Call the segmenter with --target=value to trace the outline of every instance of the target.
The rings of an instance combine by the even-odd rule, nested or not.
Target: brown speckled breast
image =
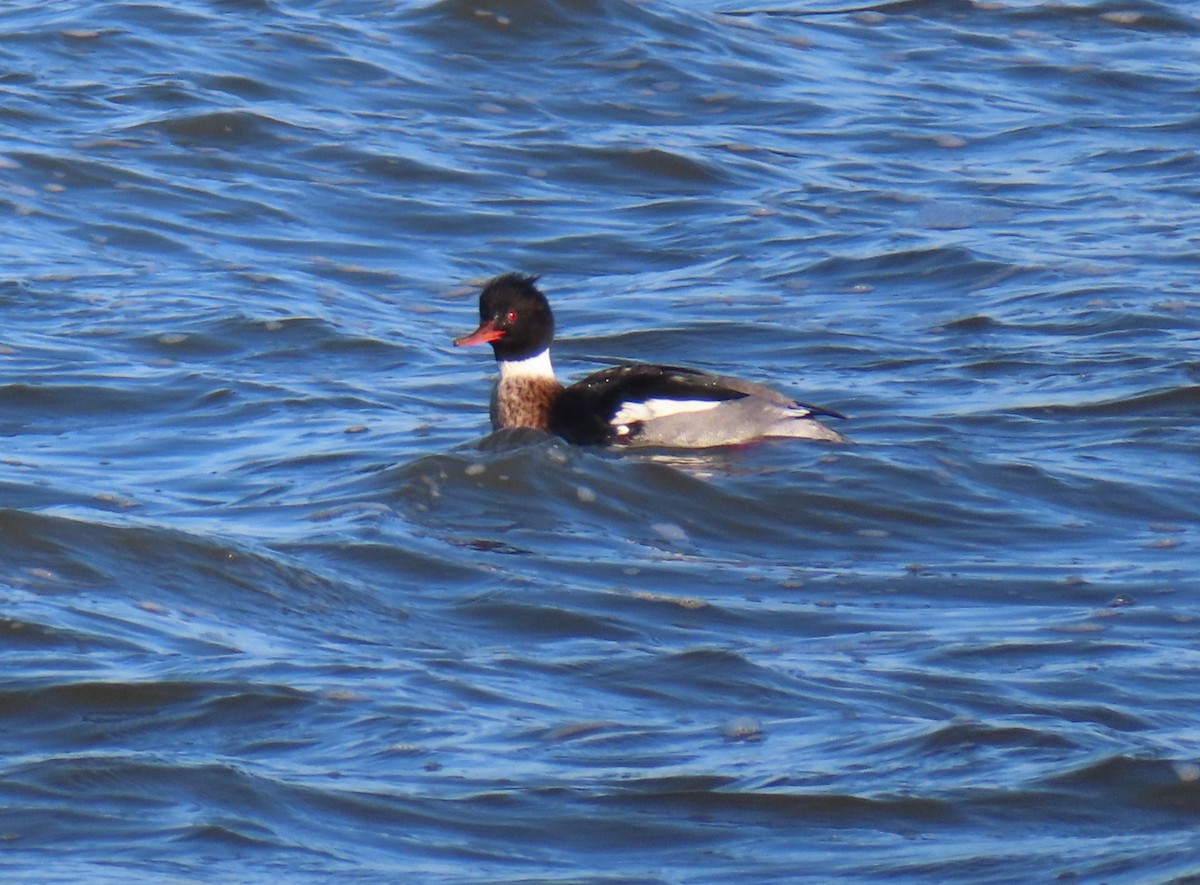
[[[551,404],[562,391],[562,386],[554,379],[527,377],[506,379],[499,382],[494,392],[491,411],[493,429],[527,428],[547,429]]]

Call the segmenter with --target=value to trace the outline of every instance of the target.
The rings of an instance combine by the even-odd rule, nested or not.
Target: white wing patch
[[[618,434],[625,434],[629,433],[628,424],[643,422],[678,414],[703,412],[720,406],[722,401],[710,400],[683,400],[663,398],[656,399],[652,398],[641,402],[625,402],[610,420],[610,424],[617,428]]]

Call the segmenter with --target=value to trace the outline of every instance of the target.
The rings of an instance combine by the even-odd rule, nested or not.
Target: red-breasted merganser
[[[816,416],[843,418],[839,413],[798,402],[762,384],[671,366],[640,364],[603,369],[565,388],[556,380],[548,351],[556,329],[550,305],[535,283],[538,277],[509,273],[488,281],[480,296],[480,325],[474,332],[453,340],[456,347],[490,343],[499,367],[499,378],[491,400],[492,429],[537,428],[557,435],[574,444],[640,445],[697,448],[737,444],[769,437],[786,437],[842,442],[849,440],[817,420]]]

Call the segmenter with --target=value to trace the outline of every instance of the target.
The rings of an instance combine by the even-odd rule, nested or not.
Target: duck
[[[576,445],[641,446],[692,449],[737,445],[772,438],[789,438],[844,443],[849,439],[825,424],[819,418],[845,419],[839,412],[799,402],[761,383],[675,366],[639,363],[603,368],[566,387],[557,380],[549,353],[556,325],[549,301],[536,284],[540,277],[512,272],[495,277],[485,284],[479,296],[480,324],[475,331],[452,340],[456,348],[490,343],[500,374],[491,396],[490,413],[493,430],[536,427]]]

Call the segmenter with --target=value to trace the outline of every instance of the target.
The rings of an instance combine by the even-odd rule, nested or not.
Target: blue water
[[[0,873],[6,881],[575,883],[1197,881],[1200,802],[1200,478],[1200,16],[1191,2],[918,1],[880,4],[548,0],[414,3],[191,0],[170,4],[61,2],[0,8],[0,786]],[[701,453],[576,450],[533,431],[488,435],[489,354],[449,345],[475,326],[478,285],[510,269],[540,274],[560,320],[555,366],[566,379],[624,359],[680,364],[752,378],[847,414],[852,447],[783,441]]]

